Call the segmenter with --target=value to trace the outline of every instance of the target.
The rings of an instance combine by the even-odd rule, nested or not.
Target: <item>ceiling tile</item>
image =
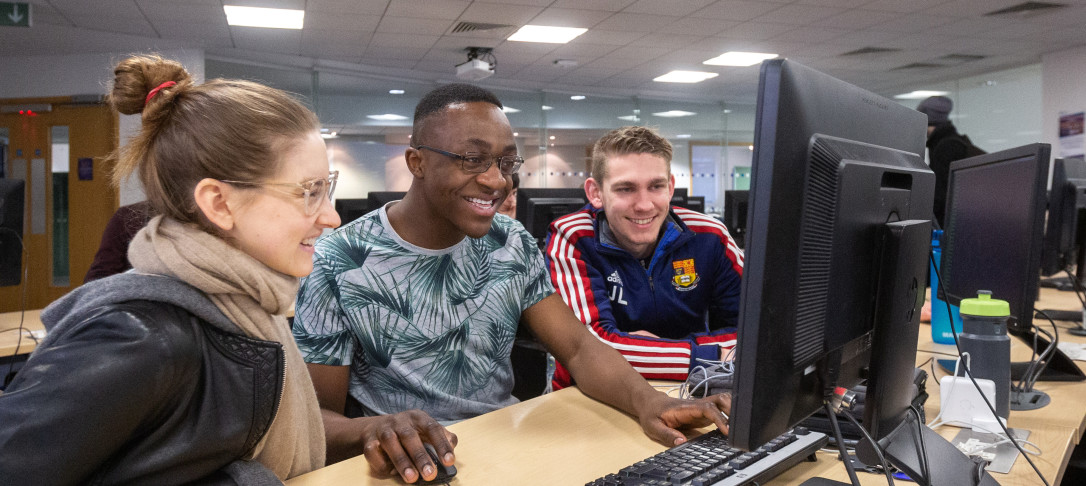
[[[597,10],[613,12],[618,12],[638,0],[556,0],[552,5],[553,7],[570,8]]]
[[[935,6],[946,2],[946,0],[910,0],[906,1],[898,0],[875,0],[862,6],[864,9],[885,11],[903,13],[920,12],[924,12]]]
[[[658,32],[706,36],[718,34],[729,28],[739,25],[739,22],[716,19],[700,18],[689,16],[681,19],[658,30]]]
[[[565,27],[593,28],[594,26],[612,15],[612,13],[603,11],[578,9],[554,8],[546,8],[529,22],[533,25],[541,25]]]
[[[302,36],[303,47],[309,45],[315,47],[324,44],[351,44],[360,49],[365,47],[373,33],[353,30],[343,30],[327,29],[317,30],[303,29]]]
[[[745,22],[726,29],[717,35],[719,37],[738,39],[745,39],[754,41],[772,38],[798,28],[793,25],[761,23],[749,22]]]
[[[374,34],[370,43],[370,47],[383,47],[393,49],[402,47],[407,48],[429,48],[433,46],[440,37],[436,36],[430,36],[416,35],[404,33],[390,33],[380,32]]]
[[[848,32],[844,30],[821,27],[813,27],[801,26],[793,30],[781,34],[770,39],[770,40],[775,41],[806,43],[821,43],[842,36]]]
[[[721,0],[696,12],[692,17],[742,21],[751,20],[774,10],[779,9],[782,5],[768,2],[727,0]]]
[[[714,2],[716,0],[670,0],[666,1],[650,0],[638,0],[637,2],[627,7],[623,12],[660,15],[681,16],[686,16]]]
[[[376,31],[380,33],[410,33],[414,35],[435,36],[440,36],[452,28],[454,21],[441,19],[427,19],[384,16],[380,21]]]
[[[343,13],[317,12],[310,12],[306,14],[304,21],[304,30],[314,29],[351,30],[361,32],[371,32],[375,31],[382,17],[375,15],[367,15]]]
[[[595,28],[603,30],[638,32],[651,33],[677,20],[677,17],[670,16],[626,13],[618,13],[603,21],[596,25]]]
[[[758,17],[754,20],[760,22],[777,23],[799,25],[808,25],[820,20],[845,13],[844,9],[827,8],[801,5],[786,5]]]
[[[385,15],[397,17],[443,19],[449,20],[456,19],[461,15],[471,2],[459,0],[445,0],[438,2],[430,0],[395,0],[390,2]]]
[[[837,15],[816,21],[811,25],[838,28],[859,29],[870,28],[879,24],[893,20],[900,16],[899,14],[866,10],[848,10]]]
[[[705,38],[705,36],[698,36],[678,34],[653,33],[634,41],[629,45],[633,46],[659,47],[675,49],[686,47]]]
[[[460,15],[460,20],[466,21],[518,25],[525,25],[544,9],[532,6],[509,5],[481,2],[474,2]]]
[[[227,44],[232,43],[230,31],[225,21],[213,23],[200,23],[192,22],[186,23],[164,22],[160,22],[156,24],[156,28],[163,38],[180,39],[198,39],[202,38],[211,39],[225,40]]]
[[[635,32],[616,30],[604,30],[590,29],[589,31],[574,39],[570,44],[579,43],[617,45],[626,45],[647,34],[643,32]]]
[[[108,14],[84,14],[77,16],[71,17],[77,26],[88,29],[105,31],[117,33],[139,35],[149,37],[158,37],[159,35],[148,21],[141,16],[137,18],[112,16]]]
[[[231,26],[231,30],[235,46],[240,49],[296,55],[300,53],[301,31],[297,30],[277,29],[266,29],[262,28]]]
[[[198,22],[211,23],[217,21],[225,21],[225,13],[221,6],[207,5],[197,5],[150,3],[143,3],[141,8],[147,17],[153,21],[188,22]]]
[[[389,0],[306,0],[306,10],[316,12],[347,13],[369,15],[380,15],[384,14],[389,5]]]
[[[908,14],[879,24],[878,28],[882,30],[909,33],[914,33],[923,31],[954,22],[956,19],[925,14]]]

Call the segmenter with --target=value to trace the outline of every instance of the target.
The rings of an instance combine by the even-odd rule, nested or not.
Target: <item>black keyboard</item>
[[[825,434],[809,431],[801,426],[780,436],[754,451],[746,452],[730,447],[725,436],[718,430],[714,430],[608,475],[590,482],[585,486],[661,486],[665,485],[700,486],[728,486],[767,481],[805,460],[829,442]]]

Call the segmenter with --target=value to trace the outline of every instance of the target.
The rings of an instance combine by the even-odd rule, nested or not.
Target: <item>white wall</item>
[[[92,53],[49,56],[0,57],[0,64],[7,75],[0,76],[0,99],[63,96],[94,94],[108,94],[113,77],[113,66],[131,53]],[[204,80],[204,52],[200,49],[158,51],[161,56],[181,62],[197,83]],[[140,124],[139,115],[121,115],[119,123],[119,135],[121,143],[138,131]],[[120,205],[130,204],[142,200],[144,196],[137,182],[131,181],[121,186]]]
[[[1046,55],[1042,59],[1043,70],[1042,133],[1043,141],[1052,145],[1053,158],[1059,156],[1060,152],[1059,148],[1058,123],[1060,112],[1086,112],[1086,47],[1080,47]]]

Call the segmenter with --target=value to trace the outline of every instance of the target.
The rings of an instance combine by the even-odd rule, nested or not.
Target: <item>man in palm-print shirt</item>
[[[509,354],[519,322],[523,323],[575,378],[582,392],[637,417],[648,436],[672,446],[686,440],[677,427],[726,424],[720,413],[730,408],[730,397],[716,396],[698,401],[678,400],[653,389],[618,353],[589,334],[554,290],[535,241],[520,224],[496,212],[513,188],[511,178],[522,162],[500,101],[490,92],[471,85],[446,85],[427,93],[416,107],[411,146],[404,153],[414,180],[403,200],[390,203],[316,242],[313,272],[302,281],[293,326],[294,335],[309,368],[322,410],[329,462],[364,453],[374,474],[397,473],[407,482],[436,477],[436,469],[422,443],[432,444],[443,464],[452,466],[457,438],[438,422],[467,418],[515,403]]]

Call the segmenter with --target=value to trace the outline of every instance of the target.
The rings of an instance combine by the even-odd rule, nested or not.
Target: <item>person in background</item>
[[[340,221],[330,203],[337,176],[330,169],[316,116],[287,93],[251,82],[218,79],[197,85],[180,64],[154,56],[134,56],[118,63],[109,103],[121,114],[142,114],[142,130],[120,151],[114,176],[115,185],[135,173],[156,216],[133,238],[127,252],[134,271],[97,280],[76,289],[43,310],[42,319],[49,332],[0,398],[0,484],[274,484],[325,465],[325,443],[320,411],[312,383],[284,316],[296,296],[298,279],[311,271],[313,245],[323,229],[337,227]]]
[[[929,164],[936,177],[935,197],[933,211],[940,226],[944,225],[944,217],[950,164],[955,161],[984,153],[984,151],[974,146],[967,136],[959,133],[948,117],[954,105],[946,96],[933,96],[923,100],[916,109],[928,116],[927,143]]]
[[[503,214],[513,219],[516,219],[517,205],[517,197],[520,180],[519,174],[514,173],[511,174],[512,184],[512,189],[502,204],[498,211],[501,214]]]
[[[84,278],[84,283],[127,271],[132,268],[127,256],[128,247],[137,232],[144,227],[151,218],[152,207],[148,201],[142,201],[129,205],[121,206],[113,215],[105,228],[100,244],[90,268]]]
[[[735,344],[743,255],[722,223],[708,215],[670,205],[676,183],[671,171],[672,144],[649,127],[626,126],[607,133],[593,145],[591,176],[584,184],[589,203],[584,209],[555,220],[550,227],[545,254],[554,287],[590,332],[619,351],[644,378],[684,380],[692,368],[722,359]],[[560,366],[555,371],[554,388],[570,385],[569,373]]]
[[[437,87],[421,99],[415,111],[411,146],[404,153],[413,181],[404,198],[318,240],[314,272],[303,280],[293,325],[295,337],[310,367],[325,420],[330,461],[363,453],[375,474],[397,474],[407,482],[436,477],[436,466],[423,447],[431,443],[443,465],[453,465],[458,438],[440,423],[465,419],[514,404],[510,350],[520,322],[576,377],[583,393],[636,417],[647,435],[670,446],[686,441],[678,427],[715,425],[727,430],[721,412],[730,409],[730,397],[721,394],[697,401],[675,399],[653,389],[619,354],[590,335],[554,291],[535,240],[518,222],[494,215],[512,190],[511,177],[522,164],[508,119],[494,94],[472,85],[456,84]]]

